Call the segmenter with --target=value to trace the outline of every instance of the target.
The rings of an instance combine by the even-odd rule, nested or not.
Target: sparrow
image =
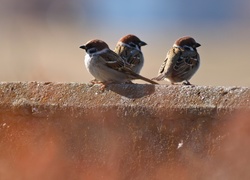
[[[80,46],[81,49],[85,49],[86,53],[85,60],[85,64],[87,71],[99,81],[105,86],[105,84],[114,83],[126,83],[130,82],[135,79],[139,79],[143,80],[152,84],[159,84],[155,82],[136,73],[131,70],[129,66],[124,61],[120,56],[110,49],[108,45],[103,41],[101,40],[95,39],[89,41],[84,45]]]
[[[196,48],[200,46],[202,46],[194,40],[194,38],[187,36],[180,38],[176,40],[173,46],[168,52],[166,57],[158,72],[158,76],[152,79],[153,80],[161,81],[162,80],[167,80],[171,82],[171,84],[174,84],[179,82],[183,82],[183,84],[187,85],[191,85],[189,81],[198,69],[200,65],[200,57],[198,53]]]
[[[143,54],[141,50],[141,46],[144,46],[148,44],[140,40],[137,36],[130,34],[121,38],[118,42],[116,46],[114,51],[127,63],[128,63],[130,67],[135,73],[140,74],[140,72],[142,68],[144,63],[144,59]]]

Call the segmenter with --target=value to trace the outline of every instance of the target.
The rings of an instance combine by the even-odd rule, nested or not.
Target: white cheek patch
[[[91,59],[89,55],[90,54],[86,54],[85,57],[85,66],[88,67],[89,67]],[[88,68],[87,67],[87,69],[88,69]]]

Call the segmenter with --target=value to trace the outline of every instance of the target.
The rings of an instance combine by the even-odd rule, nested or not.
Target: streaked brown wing
[[[174,62],[175,62],[179,59],[181,52],[178,48],[171,48],[168,52],[166,57],[163,63],[160,68],[158,73],[161,74],[161,73],[165,73],[174,66]]]
[[[101,54],[100,55],[105,62],[107,66],[113,69],[115,69],[123,73],[128,75],[131,79],[139,79],[143,80],[152,84],[159,84],[155,82],[136,73],[132,71],[130,67],[126,64],[125,63],[121,57],[113,51],[111,50],[110,50],[105,53]]]
[[[140,63],[142,54],[141,53],[140,51],[133,49],[127,46],[117,45],[115,49],[115,52],[127,63],[131,65],[131,67],[133,67]]]
[[[142,56],[141,52],[137,51],[139,50],[134,50],[132,51],[131,52],[131,53],[127,60],[127,61],[131,66],[135,66],[139,64],[140,64]]]
[[[107,66],[113,69],[119,70],[125,66],[125,64],[123,60],[122,61],[121,57],[111,50],[110,50],[105,53],[99,55],[104,59]]]
[[[158,70],[158,74],[162,74],[164,72],[165,68],[168,58],[167,56],[160,67],[159,72]]]
[[[194,51],[179,51],[181,52],[179,56],[176,56],[176,59],[174,64],[173,65],[173,76],[182,77],[183,77],[193,69],[199,62],[197,59],[197,53]]]

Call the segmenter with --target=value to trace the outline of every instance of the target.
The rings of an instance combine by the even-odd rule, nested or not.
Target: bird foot
[[[182,85],[193,85],[188,81],[187,80],[183,82]]]
[[[97,83],[101,85],[100,90],[103,91],[105,90],[107,86],[111,84],[115,84],[115,82],[113,81],[107,81],[105,82],[98,82],[100,83]]]
[[[196,86],[192,84],[188,81],[185,81],[181,84],[183,85],[185,85],[193,87]]]
[[[131,81],[129,80],[124,83],[125,84],[135,84]]]
[[[100,81],[96,80],[98,79],[94,79],[90,81],[90,84],[94,84],[92,85],[96,84],[100,84]]]

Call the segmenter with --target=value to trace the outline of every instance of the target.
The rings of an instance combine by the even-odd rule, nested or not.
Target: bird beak
[[[141,46],[144,46],[148,44],[142,41],[138,44]]]
[[[202,45],[198,43],[197,42],[195,46],[198,47],[200,47]]]
[[[86,49],[86,46],[84,45],[83,45],[78,48],[85,49]]]

